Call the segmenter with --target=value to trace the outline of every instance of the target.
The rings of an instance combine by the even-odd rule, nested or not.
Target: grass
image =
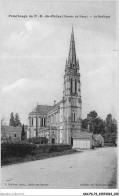
[[[13,157],[5,158],[1,160],[1,166],[9,165],[19,163],[32,161],[44,159],[54,157],[61,156],[69,154],[80,153],[73,149],[69,149],[67,150],[62,151],[58,152],[46,153],[31,155],[28,155],[24,157]]]

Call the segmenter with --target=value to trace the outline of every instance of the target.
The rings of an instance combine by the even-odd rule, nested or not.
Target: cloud
[[[24,51],[24,55],[28,55],[28,51],[31,50],[33,50],[36,44],[38,43],[40,45],[41,41],[42,43],[44,39],[54,32],[55,28],[53,25],[50,25],[46,23],[42,23],[31,21],[30,20],[26,22],[25,21],[23,27],[19,29],[14,31],[4,39],[3,46],[5,48],[5,52],[7,55],[7,51],[15,55],[15,54],[19,55],[19,51],[20,53],[21,51],[20,56],[23,51]],[[3,52],[4,54],[4,51]]]
[[[25,85],[27,81],[27,79],[24,79],[22,78],[18,80],[12,84],[6,86],[2,88],[2,92],[6,92],[18,89],[22,89]]]
[[[46,93],[46,91],[48,92],[55,89],[56,85],[54,82],[54,80],[53,80],[49,82],[49,78],[36,79],[32,79],[22,78],[20,79],[19,79],[13,83],[9,85],[7,85],[3,87],[2,88],[2,93],[7,93],[11,92],[12,93],[24,91],[24,93],[30,91],[28,92],[32,93],[32,91],[38,89],[38,92],[42,91],[42,93]],[[50,84],[50,88],[48,91],[48,84]],[[57,85],[58,86],[61,84]]]

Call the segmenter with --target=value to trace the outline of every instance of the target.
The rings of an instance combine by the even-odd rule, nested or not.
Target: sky
[[[117,41],[117,5],[116,1],[62,1],[17,0],[5,1],[1,1],[0,24],[1,33],[0,40],[0,52],[1,56],[0,61],[0,75],[1,109],[1,115],[6,117],[9,123],[9,117],[11,112],[19,114],[22,123],[27,124],[28,113],[32,111],[37,104],[50,105],[54,105],[54,100],[59,101],[62,99],[63,93],[63,79],[66,59],[68,56],[71,33],[72,25],[74,29],[75,42],[77,58],[79,59],[81,78],[82,112],[82,118],[85,118],[90,111],[95,110],[101,118],[105,119],[108,113],[112,113],[113,117],[117,118],[117,104],[118,70]],[[62,16],[70,16],[68,17],[44,17],[53,15]],[[14,15],[21,15],[25,17],[10,17]],[[37,18],[33,16],[37,14]],[[34,17],[29,17],[30,15]]]

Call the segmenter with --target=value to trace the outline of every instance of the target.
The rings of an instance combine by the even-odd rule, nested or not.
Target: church
[[[72,28],[70,44],[69,52],[68,57],[65,64],[64,77],[63,92],[63,96],[61,101],[56,104],[55,101],[53,106],[45,105],[38,105],[34,108],[32,112],[29,113],[28,118],[29,124],[28,129],[27,138],[34,137],[45,137],[48,139],[48,143],[55,144],[69,144],[76,145],[76,142],[78,138],[82,135],[82,127],[81,116],[82,110],[81,89],[79,61],[76,55],[75,41],[73,28]],[[91,134],[86,133],[84,138],[82,139],[89,139],[90,141],[91,136],[88,136]],[[90,142],[89,147],[91,144]],[[84,136],[84,131],[83,134]]]

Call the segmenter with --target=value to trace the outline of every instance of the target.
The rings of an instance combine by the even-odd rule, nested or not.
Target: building
[[[5,125],[1,125],[1,142],[8,141],[21,141],[21,130],[22,128],[18,126],[18,127],[9,126]]]
[[[85,130],[81,131],[81,132],[77,134],[78,133],[74,133],[73,138],[73,148],[88,149],[92,148],[94,146],[94,142],[93,133],[87,132],[87,130]]]
[[[29,123],[27,135],[27,138],[32,137],[44,137],[48,138],[49,143],[53,143],[72,144],[73,146],[73,139],[75,144],[75,142],[77,138],[81,139],[82,130],[81,115],[82,109],[81,90],[81,86],[79,68],[79,61],[76,56],[76,53],[74,36],[73,27],[72,30],[70,43],[69,54],[65,64],[64,85],[63,96],[61,101],[56,104],[54,102],[54,106],[42,105],[38,105],[34,108],[32,112],[30,112],[28,117]],[[84,140],[90,139],[89,134],[85,134]],[[86,144],[88,147],[91,146],[91,141],[90,144]],[[79,143],[81,142],[78,139]],[[77,146],[80,147],[80,144]]]

